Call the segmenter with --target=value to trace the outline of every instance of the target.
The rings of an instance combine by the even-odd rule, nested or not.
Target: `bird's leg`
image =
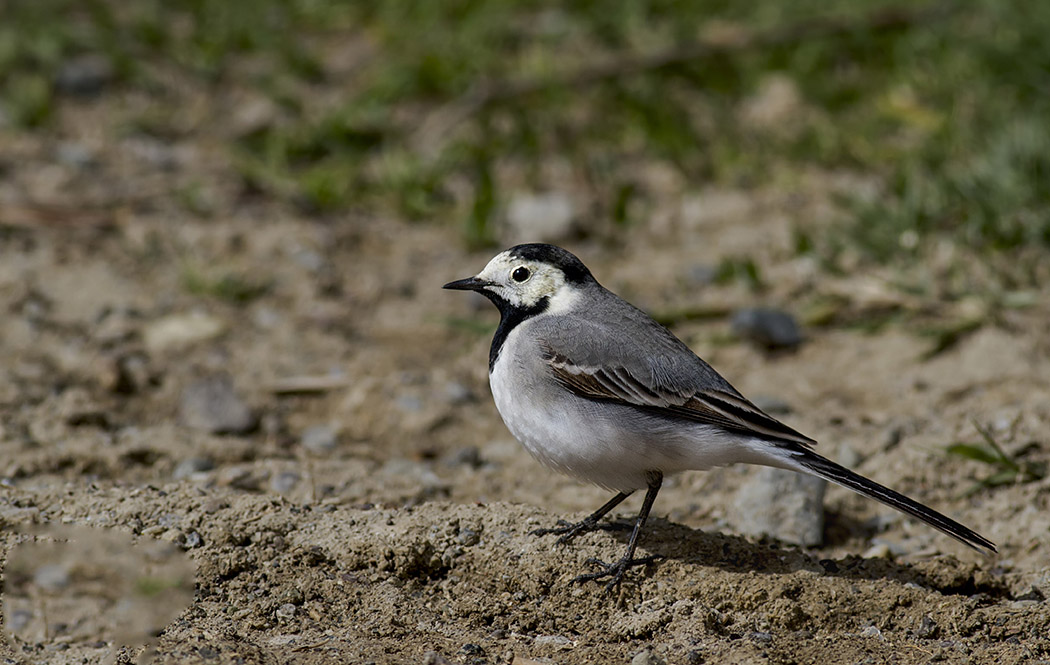
[[[561,544],[566,543],[577,535],[598,529],[603,527],[598,524],[599,520],[627,498],[631,493],[620,492],[596,511],[578,523],[570,523],[564,520],[558,520],[558,527],[533,530],[530,535],[538,535],[558,534],[562,536],[555,542]]]
[[[660,556],[650,556],[637,559],[633,558],[641,531],[648,518],[649,513],[662,484],[663,474],[658,471],[650,471],[648,475],[648,489],[629,541],[627,550],[624,556],[617,562],[610,564],[594,558],[588,559],[588,563],[597,565],[601,568],[598,572],[584,574],[574,578],[573,582],[578,583],[610,577],[610,581],[606,585],[605,590],[611,593],[614,588],[619,585],[628,568],[647,564],[657,560]]]

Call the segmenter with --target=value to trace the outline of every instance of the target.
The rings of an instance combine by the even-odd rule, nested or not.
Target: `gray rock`
[[[252,431],[258,426],[258,418],[234,391],[231,379],[224,375],[215,375],[195,381],[183,391],[180,402],[178,417],[180,423],[191,428],[215,434],[244,434]]]
[[[58,145],[55,152],[55,157],[60,163],[77,168],[85,168],[94,165],[96,161],[95,153],[89,148],[81,143],[70,141],[65,141]]]
[[[180,480],[189,478],[198,473],[203,473],[212,470],[215,466],[212,459],[204,457],[192,457],[181,461],[175,468],[172,474],[173,480]]]
[[[35,572],[33,578],[34,584],[50,593],[57,593],[67,588],[71,582],[71,576],[69,568],[65,565],[57,564],[41,565]]]
[[[789,348],[799,345],[803,339],[799,328],[793,316],[783,311],[769,308],[744,308],[736,311],[731,320],[731,326],[733,333],[740,337],[748,340],[757,345],[768,349]]]
[[[924,614],[918,626],[915,631],[916,636],[923,639],[928,639],[936,637],[939,628],[937,624],[928,614]]]
[[[565,239],[571,235],[574,229],[575,208],[571,199],[567,194],[560,192],[552,192],[537,194],[520,192],[513,195],[507,208],[506,221],[508,236],[508,241],[537,241],[554,242]]]
[[[822,544],[824,522],[823,497],[827,484],[824,480],[782,469],[762,468],[753,478],[739,489],[733,503],[730,522],[737,531],[750,535],[769,535],[785,542],[807,546],[816,546]]]
[[[475,469],[480,467],[483,463],[479,449],[475,446],[468,446],[454,451],[446,457],[445,462],[448,467],[462,466],[467,466]]]
[[[297,610],[296,606],[290,603],[286,603],[277,608],[275,614],[278,619],[290,619],[295,617]]]
[[[338,444],[338,433],[334,427],[328,424],[312,425],[304,431],[301,438],[301,445],[311,452],[317,454],[327,454],[336,448]]]
[[[108,58],[99,54],[85,54],[69,59],[61,65],[55,77],[55,89],[61,93],[85,97],[99,95],[112,80],[114,75],[113,67]]]
[[[631,661],[631,665],[666,665],[664,660],[647,649],[635,655]]]
[[[294,471],[286,470],[278,473],[271,477],[270,482],[270,486],[271,490],[277,493],[283,494],[293,491],[300,481],[300,474]]]
[[[475,397],[471,390],[465,385],[457,381],[448,381],[444,387],[444,395],[449,404],[461,404],[473,401]]]

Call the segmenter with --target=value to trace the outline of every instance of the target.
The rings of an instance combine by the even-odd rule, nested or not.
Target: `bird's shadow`
[[[1005,584],[989,581],[987,576],[977,579],[972,575],[929,575],[915,565],[882,558],[863,558],[854,554],[836,559],[822,558],[799,547],[766,538],[751,540],[738,535],[702,531],[661,518],[650,518],[642,535],[641,545],[650,553],[664,559],[671,559],[690,564],[715,567],[728,572],[779,575],[808,571],[828,576],[857,580],[890,580],[900,585],[913,584],[947,595],[973,595],[981,592],[993,598],[1009,598],[1009,591]],[[626,546],[633,524],[613,520],[603,529]],[[962,570],[964,565],[951,558],[950,562]]]

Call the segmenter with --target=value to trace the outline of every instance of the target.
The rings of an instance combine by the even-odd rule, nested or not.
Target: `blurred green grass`
[[[774,182],[789,188],[800,168],[843,169],[880,176],[887,186],[878,197],[847,197],[838,233],[805,243],[833,268],[845,252],[880,263],[913,261],[940,237],[988,254],[1050,245],[1050,4],[1011,0],[977,0],[939,5],[943,12],[897,30],[859,29],[838,35],[714,52],[705,57],[582,82],[570,75],[600,64],[702,43],[724,43],[820,17],[859,22],[888,3],[871,0],[736,3],[725,0],[611,0],[564,3],[547,0],[390,0],[372,3],[342,3],[319,0],[136,0],[9,0],[0,3],[0,107],[11,125],[30,131],[45,131],[59,100],[53,81],[63,62],[81,53],[108,57],[120,85],[150,89],[152,61],[172,65],[210,85],[254,86],[280,105],[283,119],[257,128],[231,145],[239,175],[248,187],[313,211],[370,210],[416,218],[461,218],[466,241],[477,246],[493,241],[493,221],[512,186],[542,189],[553,184],[544,164],[557,159],[570,165],[573,181],[588,189],[592,213],[620,224],[642,224],[656,202],[640,173],[652,164],[673,168],[691,186],[751,187]],[[741,110],[774,75],[795,87],[804,106],[784,127],[755,127]],[[323,45],[355,39],[368,46],[369,53],[349,76],[335,77],[326,69]],[[300,94],[308,86],[338,88],[342,102],[318,112]],[[239,59],[265,53],[267,69],[250,80],[240,80]],[[514,92],[522,80],[536,85]],[[1025,274],[1009,279],[1025,286]]]

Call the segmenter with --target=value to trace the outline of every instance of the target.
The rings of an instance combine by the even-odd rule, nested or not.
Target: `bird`
[[[608,593],[620,585],[628,569],[653,562],[657,557],[634,558],[639,538],[665,477],[673,473],[743,463],[787,469],[830,481],[910,515],[977,550],[997,551],[995,543],[960,523],[916,501],[825,458],[814,450],[816,441],[764,413],[669,330],[601,285],[575,254],[553,244],[519,244],[496,255],[476,276],[445,283],[444,289],[475,291],[490,300],[501,313],[488,356],[489,381],[495,405],[509,431],[536,459],[552,469],[617,493],[606,503],[578,523],[559,521],[558,526],[534,531],[535,535],[557,534],[563,545],[581,534],[604,527],[599,521],[638,489],[646,492],[623,556],[615,562],[587,559],[595,570],[575,577],[573,582],[605,581]]]

